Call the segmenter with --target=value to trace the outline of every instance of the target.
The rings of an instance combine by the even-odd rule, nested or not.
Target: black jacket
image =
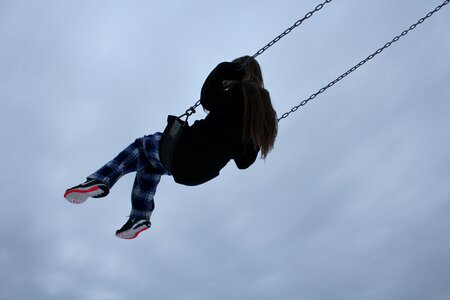
[[[188,185],[198,185],[210,180],[219,175],[220,171],[232,158],[239,169],[246,169],[255,162],[259,150],[250,144],[245,144],[242,139],[244,101],[241,88],[236,87],[225,90],[222,83],[223,80],[241,79],[243,73],[238,70],[238,65],[233,63],[221,63],[210,73],[202,87],[200,100],[202,105],[209,113],[205,119],[196,121],[190,126],[185,129],[174,154],[172,172],[174,179],[177,183]]]

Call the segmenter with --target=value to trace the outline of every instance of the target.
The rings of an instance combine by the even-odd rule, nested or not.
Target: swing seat
[[[167,118],[167,125],[162,135],[160,143],[159,151],[160,161],[169,172],[172,173],[172,166],[173,156],[184,129],[187,124],[187,121],[184,121],[177,116],[169,115]]]

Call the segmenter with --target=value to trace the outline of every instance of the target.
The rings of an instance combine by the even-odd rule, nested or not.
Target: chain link
[[[450,0],[445,0],[441,5],[437,6],[434,10],[430,12],[424,17],[420,19],[415,23],[411,25],[408,29],[404,30],[400,35],[394,37],[391,41],[387,42],[384,46],[378,49],[373,53],[368,56],[357,64],[319,90],[308,98],[302,101],[297,105],[291,108],[291,110],[282,114],[282,115],[278,120],[278,122],[288,117],[292,113],[296,111],[301,107],[305,105],[310,101],[317,97],[320,94],[324,92],[331,87],[357,69],[373,58],[387,48],[414,29],[421,24],[444,6],[448,4]]]
[[[179,116],[180,119],[184,117],[186,117],[185,121],[186,123],[188,119],[192,114],[196,113],[196,109],[199,105],[200,107],[201,102],[199,99],[195,104],[187,109],[183,115]]]
[[[324,5],[333,1],[334,0],[327,0],[322,3],[316,6],[314,10],[309,12],[302,18],[296,21],[294,24],[272,40],[270,42],[260,49],[241,66],[244,67],[252,60],[264,52],[293,30],[299,26],[306,20],[313,16],[314,13],[322,9]],[[200,100],[198,100],[195,104],[187,109],[184,114],[178,118],[186,117],[186,121],[190,116],[196,112],[196,108],[201,105]]]
[[[252,57],[254,59],[276,43],[281,39],[288,34],[293,30],[299,26],[306,20],[313,16],[314,13],[317,12],[323,8],[325,4],[332,2],[332,0],[327,0],[322,3],[316,6],[314,10],[309,12],[302,18],[296,21],[292,26],[288,28],[283,32],[263,47],[256,52]]]

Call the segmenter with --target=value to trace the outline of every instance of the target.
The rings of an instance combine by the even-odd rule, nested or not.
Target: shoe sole
[[[136,238],[140,233],[148,229],[149,229],[149,227],[145,227],[137,231],[131,232],[124,232],[116,234],[116,237],[120,237],[119,238],[128,240]]]
[[[84,202],[90,197],[96,197],[100,196],[106,192],[99,187],[97,186],[92,186],[90,187],[85,187],[87,188],[80,187],[68,190],[65,192],[64,197],[65,198],[70,202],[74,204],[80,204]]]
[[[144,223],[138,223],[133,226],[133,228],[120,232],[116,232],[115,236],[124,239],[133,239],[137,237],[140,233],[150,228],[151,224],[149,221],[148,224]]]

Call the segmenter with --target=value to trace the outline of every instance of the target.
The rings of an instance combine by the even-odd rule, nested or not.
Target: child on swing
[[[173,156],[171,171],[167,170],[160,160],[159,147],[162,134],[158,132],[137,139],[109,162],[94,173],[87,177],[87,181],[66,191],[64,196],[70,203],[81,204],[89,197],[96,198],[105,197],[116,182],[124,175],[131,172],[136,172],[131,198],[132,208],[128,221],[116,233],[117,238],[132,239],[151,226],[150,218],[155,206],[154,197],[161,175],[172,175],[176,182],[190,186],[202,184],[218,176],[220,171],[231,159],[239,169],[245,169],[254,163],[260,150],[264,159],[273,148],[277,132],[277,115],[272,106],[269,93],[264,87],[260,66],[256,60],[248,56],[243,56],[232,61],[220,63],[208,76],[201,89],[200,103],[209,114],[203,119],[196,121],[190,126],[186,126],[176,147]]]

